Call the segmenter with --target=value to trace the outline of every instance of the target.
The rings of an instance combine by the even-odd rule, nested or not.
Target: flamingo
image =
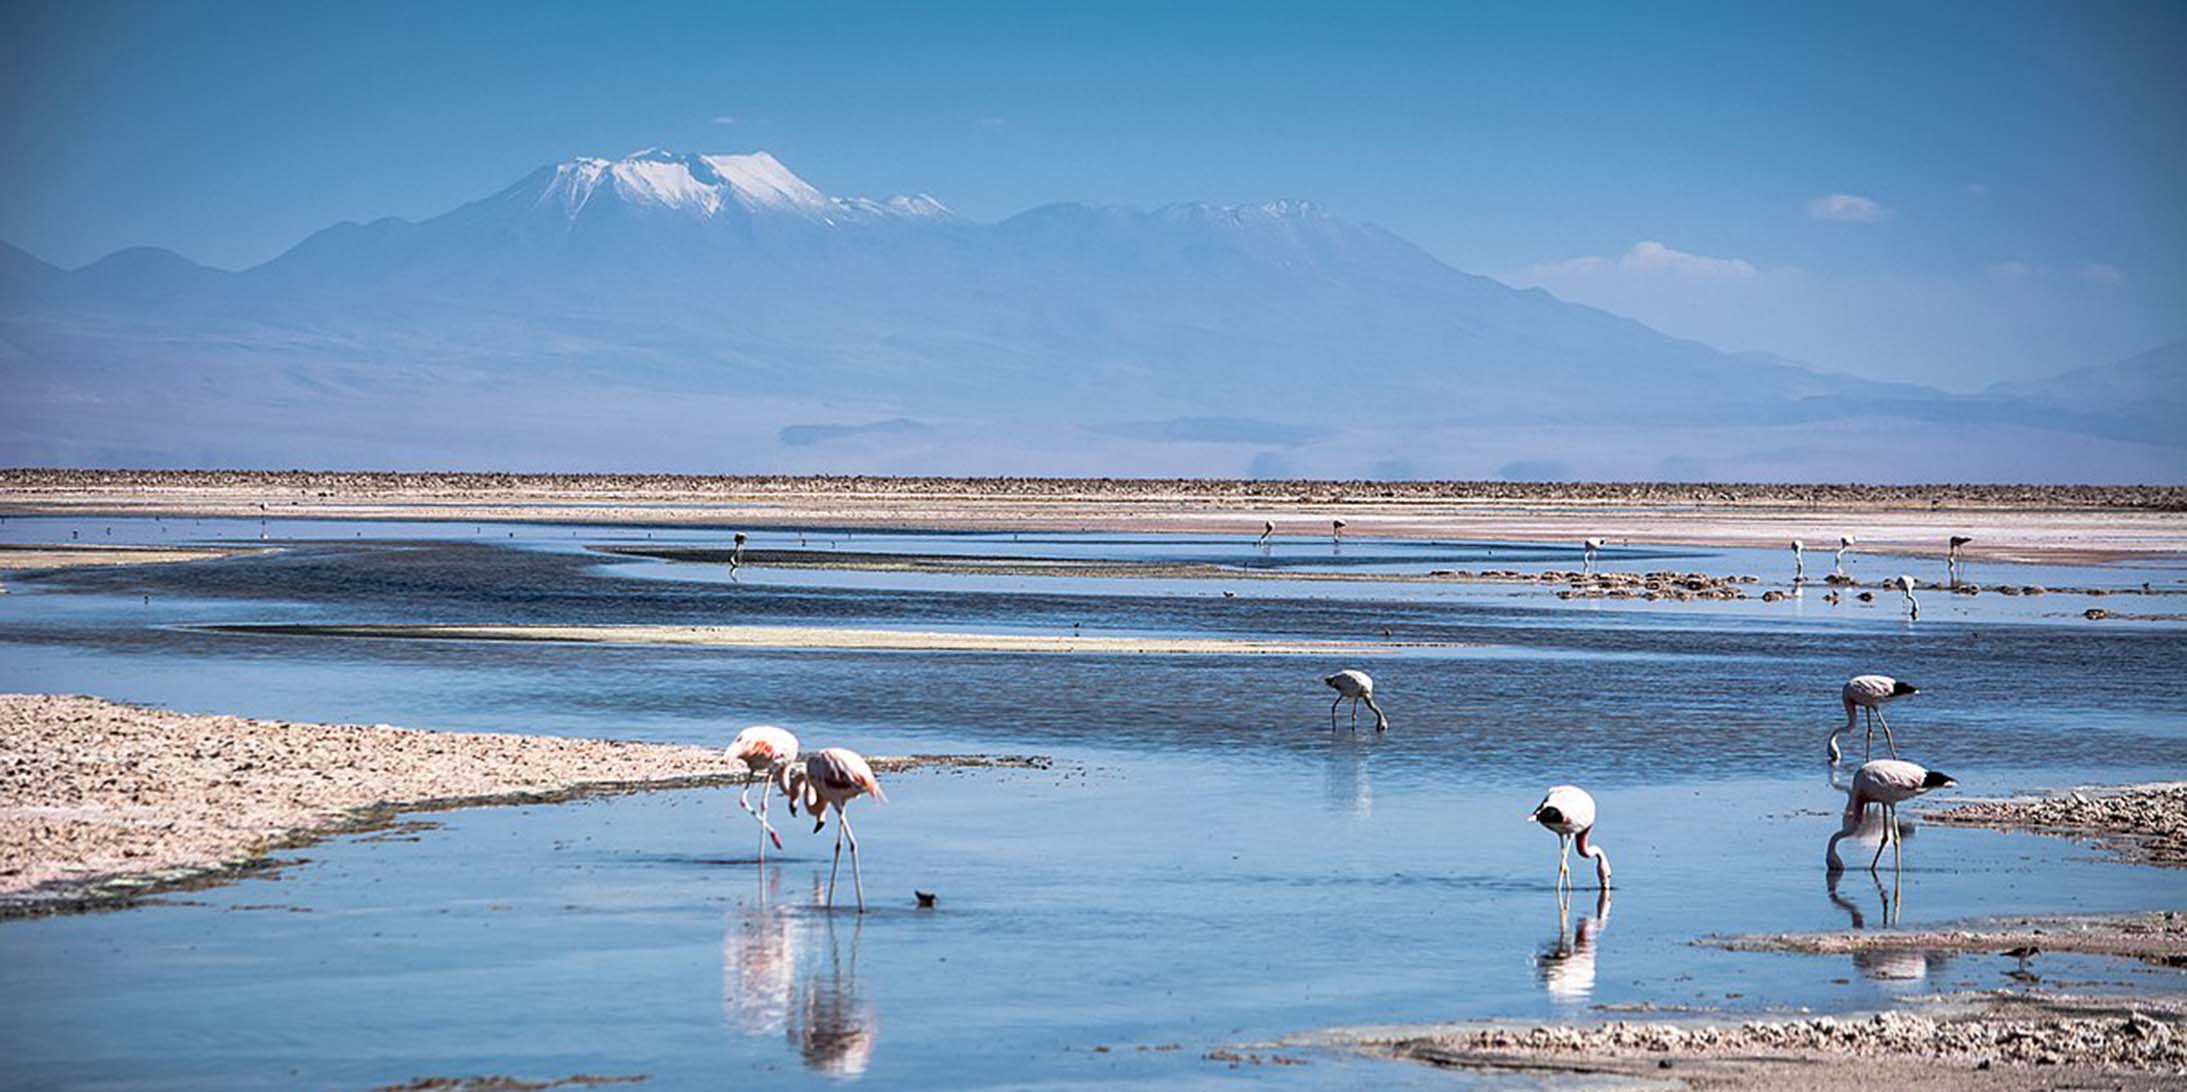
[[[1347,526],[1346,522],[1340,519],[1332,519],[1332,541],[1334,545],[1340,545],[1342,530]]]
[[[1896,815],[1896,805],[1938,789],[1956,786],[1956,781],[1948,775],[1907,761],[1885,759],[1866,763],[1856,772],[1839,832],[1832,837],[1826,849],[1826,860],[1829,872],[1843,872],[1844,865],[1837,851],[1838,842],[1858,831],[1861,815],[1871,805],[1881,807],[1884,819],[1884,835],[1869,866],[1871,872],[1876,871],[1885,842],[1893,847],[1895,872],[1902,863],[1901,836]]]
[[[1795,584],[1804,583],[1804,542],[1795,538],[1789,543],[1795,560]]]
[[[1263,546],[1273,533],[1275,528],[1272,521],[1264,521],[1264,526],[1262,531],[1255,543],[1256,548]]]
[[[1900,590],[1904,593],[1909,620],[1918,621],[1919,608],[1918,599],[1914,596],[1915,582],[1911,575],[1902,575],[1886,582],[1885,587]]]
[[[812,811],[815,833],[824,828],[827,810],[832,806],[838,814],[838,827],[834,859],[830,874],[827,903],[831,910],[843,845],[847,836],[851,848],[859,914],[865,913],[857,840],[847,818],[847,804],[859,796],[869,794],[882,803],[887,799],[865,758],[847,748],[831,747],[806,757],[802,763],[777,766],[777,782],[791,801],[793,815],[800,799]]]
[[[1855,545],[1856,539],[1852,536],[1841,536],[1834,558],[1834,572],[1843,575],[1843,557],[1848,550]]]
[[[1894,700],[1919,693],[1918,687],[1885,675],[1868,674],[1853,677],[1841,688],[1841,701],[1847,717],[1846,723],[1831,733],[1828,746],[1831,763],[1835,765],[1842,757],[1836,740],[1841,733],[1852,730],[1856,726],[1857,710],[1865,710],[1870,721],[1864,742],[1864,762],[1869,761],[1875,725],[1881,722],[1893,759],[1897,756],[1890,730],[1882,715],[1881,707]]]
[[[1373,681],[1367,673],[1354,669],[1345,669],[1324,678],[1324,684],[1338,692],[1338,697],[1332,702],[1331,711],[1332,732],[1337,729],[1336,714],[1338,706],[1348,698],[1352,700],[1352,730],[1356,733],[1357,709],[1362,700],[1375,715],[1375,731],[1382,732],[1388,728],[1387,718],[1373,698]]]
[[[748,539],[746,533],[738,532],[733,535],[733,547],[729,562],[730,573],[733,577],[741,566],[744,547]]]
[[[1600,538],[1585,538],[1583,542],[1583,565],[1586,571],[1592,572],[1597,562],[1597,556],[1605,541]]]
[[[743,764],[747,771],[747,778],[739,798],[740,807],[759,821],[762,833],[759,855],[763,864],[767,841],[771,839],[778,850],[782,847],[781,839],[766,818],[772,785],[769,779],[780,769],[796,762],[800,747],[797,737],[786,729],[769,725],[755,725],[740,732],[728,750],[729,760]],[[747,797],[755,782],[759,785],[761,793],[759,810],[754,811]]]
[[[1949,578],[1956,587],[1958,580],[1959,550],[1965,545],[1974,540],[1970,536],[1960,535],[1953,535],[1948,538],[1948,551],[1947,558]]]
[[[1583,790],[1573,785],[1557,785],[1548,789],[1543,799],[1528,817],[1560,837],[1560,860],[1558,882],[1560,888],[1569,888],[1569,854],[1575,839],[1580,856],[1595,859],[1599,887],[1605,891],[1610,887],[1611,868],[1607,854],[1598,846],[1590,846],[1589,837],[1596,821],[1597,810],[1593,797]]]

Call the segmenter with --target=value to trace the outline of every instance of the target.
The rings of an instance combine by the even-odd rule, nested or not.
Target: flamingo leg
[[[838,809],[839,833],[848,839],[853,860],[854,883],[859,913],[863,914],[865,910],[862,891],[862,877],[860,867],[860,857],[855,833],[847,819],[847,809]]]
[[[1560,858],[1558,884],[1558,888],[1560,892],[1569,888],[1569,852],[1571,844],[1571,836],[1560,834]]]
[[[1879,865],[1881,856],[1886,846],[1892,842],[1895,836],[1895,826],[1891,820],[1891,805],[1885,804],[1880,807],[1885,823],[1885,827],[1882,838],[1879,842],[1871,863],[1870,870],[1873,874]]]
[[[1864,742],[1864,763],[1872,759],[1872,741],[1875,730],[1876,712],[1874,708],[1864,706],[1866,731]]]
[[[1902,835],[1898,828],[1895,805],[1887,807],[1888,822],[1892,838],[1894,861],[1894,882],[1895,884],[1902,866]]]
[[[1343,702],[1343,696],[1340,692],[1337,698],[1332,702],[1331,711],[1331,729],[1334,733],[1337,728],[1337,712],[1338,708]]]
[[[842,851],[845,825],[842,821],[843,814],[839,808],[838,817],[838,830],[834,853],[834,861],[831,867],[827,896],[827,907],[832,910],[833,899]]]
[[[1356,696],[1352,698],[1350,711],[1351,713],[1351,731],[1356,734],[1358,714],[1360,699]]]
[[[773,842],[777,849],[782,849],[782,843],[778,832],[771,825],[768,816],[771,795],[772,782],[763,783],[759,815],[759,819],[764,835]],[[762,858],[765,853],[762,848]]]
[[[1878,722],[1882,724],[1887,743],[1894,759],[1898,757],[1887,721],[1878,708],[1875,712]]]

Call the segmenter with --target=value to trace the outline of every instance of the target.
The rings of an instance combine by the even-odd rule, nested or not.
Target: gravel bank
[[[0,545],[0,571],[166,563],[216,559],[260,551],[254,549],[74,546],[40,546]]]
[[[173,713],[79,696],[0,694],[0,916],[94,908],[266,867],[266,854],[325,836],[383,825],[399,812],[481,804],[545,802],[591,794],[740,783],[743,769],[730,770],[720,749],[578,738],[424,731],[383,726],[327,725]],[[874,759],[879,772],[936,764],[1036,764],[1042,760],[957,755]]]
[[[1999,953],[2025,948],[2132,958],[2163,966],[2187,967],[2187,911],[2150,911],[2120,914],[2060,914],[1991,919],[1947,927],[1810,933],[1782,933],[1706,938],[1699,943],[1738,951],[1772,951],[1841,955],[1868,952],[1896,952],[1981,951]]]
[[[1892,1012],[1862,1016],[1756,1020],[1737,1023],[1698,1021],[1577,1025],[1361,1029],[1326,1033],[1284,1045],[1348,1048],[1445,1067],[1567,1076],[1591,1075],[1678,1081],[1697,1088],[1830,1089],[1897,1087],[1956,1089],[2081,1087],[2174,1088],[2187,1072],[2187,1021],[2174,1003],[2051,996],[1986,994],[1948,998],[1932,1012]]]
[[[1922,814],[1927,821],[2029,831],[2079,838],[2099,844],[2130,860],[2174,868],[2187,867],[2187,782],[2143,785],[2083,788],[2044,798],[1974,802]]]

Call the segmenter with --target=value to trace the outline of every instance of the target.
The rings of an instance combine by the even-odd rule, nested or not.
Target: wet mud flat
[[[1557,1078],[1621,1078],[1668,1087],[1784,1090],[1900,1087],[1924,1089],[2176,1088],[2187,1073],[2187,1013],[2173,1002],[2028,994],[1984,993],[1934,997],[1912,1010],[1850,1016],[1723,1021],[1703,1020],[1620,1022],[1591,1025],[1470,1025],[1340,1030],[1284,1042],[1285,1046],[1345,1049],[1444,1068]]]
[[[483,805],[543,803],[642,790],[741,785],[747,775],[715,748],[563,737],[427,731],[384,726],[317,724],[176,713],[74,695],[0,694],[0,918],[125,905],[154,893],[218,882],[276,867],[269,855],[333,835],[385,828],[401,813]],[[871,760],[879,772],[938,765],[1038,765],[1044,759],[933,755]]]

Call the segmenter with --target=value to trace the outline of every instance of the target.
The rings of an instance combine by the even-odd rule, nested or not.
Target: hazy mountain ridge
[[[640,451],[673,400],[710,402],[746,459],[767,447],[809,457],[847,444],[901,445],[886,458],[975,459],[985,421],[1035,447],[1074,435],[1187,447],[1176,459],[1254,457],[1385,437],[1381,466],[1435,464],[1431,437],[1470,427],[1751,428],[1887,416],[1954,425],[2010,424],[2181,446],[2175,418],[2105,410],[2026,383],[1971,397],[1823,373],[1761,353],[1725,354],[1624,318],[1457,270],[1385,230],[1342,220],[1311,204],[1171,205],[1149,211],[1080,203],[1044,205],[990,225],[965,220],[924,194],[876,200],[827,196],[766,155],[688,156],[652,149],[621,160],[578,159],[537,169],[502,191],[427,220],[335,224],[260,266],[231,274],[141,247],[66,273],[10,247],[0,254],[0,350],[25,417],[49,406],[88,438],[106,430],[169,466],[208,450],[246,450],[255,465],[313,465],[313,447],[258,429],[255,445],[191,434],[223,422],[298,413],[413,456],[471,451],[477,436],[448,436],[468,414],[542,422],[615,404],[624,417],[603,435],[622,450]],[[10,457],[35,462],[59,427],[43,419]],[[526,458],[553,457],[556,438],[540,432]],[[2113,386],[2130,388],[2145,372],[2127,368]]]

